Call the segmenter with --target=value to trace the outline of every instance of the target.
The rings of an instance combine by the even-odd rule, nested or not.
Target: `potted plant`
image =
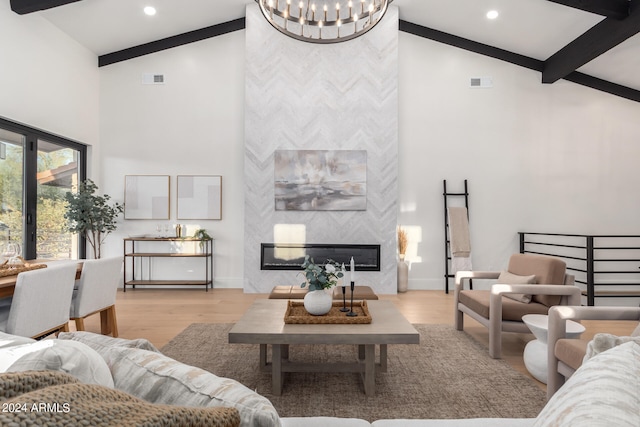
[[[306,281],[300,284],[302,288],[309,286],[309,291],[304,298],[304,305],[306,310],[313,315],[322,315],[328,313],[332,306],[333,298],[331,294],[324,291],[338,284],[338,280],[344,276],[342,268],[336,261],[329,259],[325,265],[318,265],[306,254],[304,262],[301,267],[303,268],[304,272],[298,274],[304,274]]]
[[[208,240],[212,240],[212,238],[205,229],[196,229],[192,237],[200,240],[199,245],[201,250],[203,250],[205,241]]]
[[[66,227],[69,232],[77,233],[88,241],[93,251],[93,257],[98,260],[101,256],[101,246],[108,235],[116,229],[116,219],[124,210],[123,205],[116,203],[112,205],[108,203],[111,197],[105,194],[101,196],[94,193],[98,190],[97,186],[92,180],[88,179],[78,184],[76,193],[68,192],[64,195],[67,203],[67,210],[64,216],[67,221]]]

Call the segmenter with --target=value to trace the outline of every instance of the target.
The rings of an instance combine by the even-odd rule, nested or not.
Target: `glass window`
[[[9,242],[14,242],[20,245],[22,256],[26,259],[79,259],[85,256],[85,242],[77,236],[66,231],[64,215],[66,210],[65,193],[69,191],[75,191],[76,184],[86,178],[86,146],[76,142],[0,118],[0,242],[1,248],[7,247]]]
[[[24,158],[25,136],[8,130],[0,129],[0,244],[3,252],[9,242],[18,243],[22,248],[24,235],[23,218],[23,197],[24,179],[23,175],[24,165]]]

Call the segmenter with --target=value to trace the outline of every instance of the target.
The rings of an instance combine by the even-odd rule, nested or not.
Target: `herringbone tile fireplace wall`
[[[257,5],[247,5],[246,18],[245,140],[244,175],[245,184],[244,241],[244,292],[269,292],[274,285],[296,285],[303,280],[291,271],[260,271],[260,244],[274,242],[274,227],[279,224],[303,224],[305,243],[353,243],[381,245],[381,272],[357,272],[357,284],[370,285],[379,293],[396,293],[396,235],[398,192],[398,10],[392,6],[378,25],[365,35],[347,42],[329,45],[318,45],[294,40],[276,31],[262,16]],[[276,211],[274,199],[274,150],[367,150],[367,211]]]

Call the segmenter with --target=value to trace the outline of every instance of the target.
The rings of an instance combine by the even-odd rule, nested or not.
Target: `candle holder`
[[[341,308],[340,309],[341,312],[349,312],[350,310],[350,309],[346,307],[346,286],[342,286],[343,302],[343,307]]]
[[[351,294],[350,309],[346,316],[351,317],[356,317],[359,315],[353,311],[353,297],[355,284],[354,281],[351,281],[350,284]]]

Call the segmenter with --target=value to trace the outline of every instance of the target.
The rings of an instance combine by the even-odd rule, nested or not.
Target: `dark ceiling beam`
[[[404,32],[487,56],[529,69],[541,72],[544,66],[544,62],[536,59],[466,39],[406,21],[400,20],[399,25],[399,30]],[[640,90],[635,89],[617,84],[574,71],[565,77],[565,80],[640,103]]]
[[[16,13],[21,15],[31,13],[56,7],[75,2],[79,1],[81,0],[10,0],[11,9]]]
[[[467,39],[406,21],[400,19],[399,24],[399,30],[405,32],[442,43],[498,59],[533,70],[539,71],[543,71],[544,62],[539,60],[515,53],[484,44]]]
[[[203,40],[209,38],[219,36],[231,32],[245,29],[245,17],[192,31],[136,46],[104,55],[98,56],[98,66],[100,67],[124,61],[168,49]]]
[[[625,19],[629,14],[629,0],[549,0],[549,1],[567,6],[585,11],[615,19]]]
[[[631,6],[629,16],[623,20],[619,20],[612,18],[605,18],[586,32],[547,59],[545,63],[542,79],[542,83],[552,83],[568,75],[587,63],[640,32],[640,0],[631,0]]]

